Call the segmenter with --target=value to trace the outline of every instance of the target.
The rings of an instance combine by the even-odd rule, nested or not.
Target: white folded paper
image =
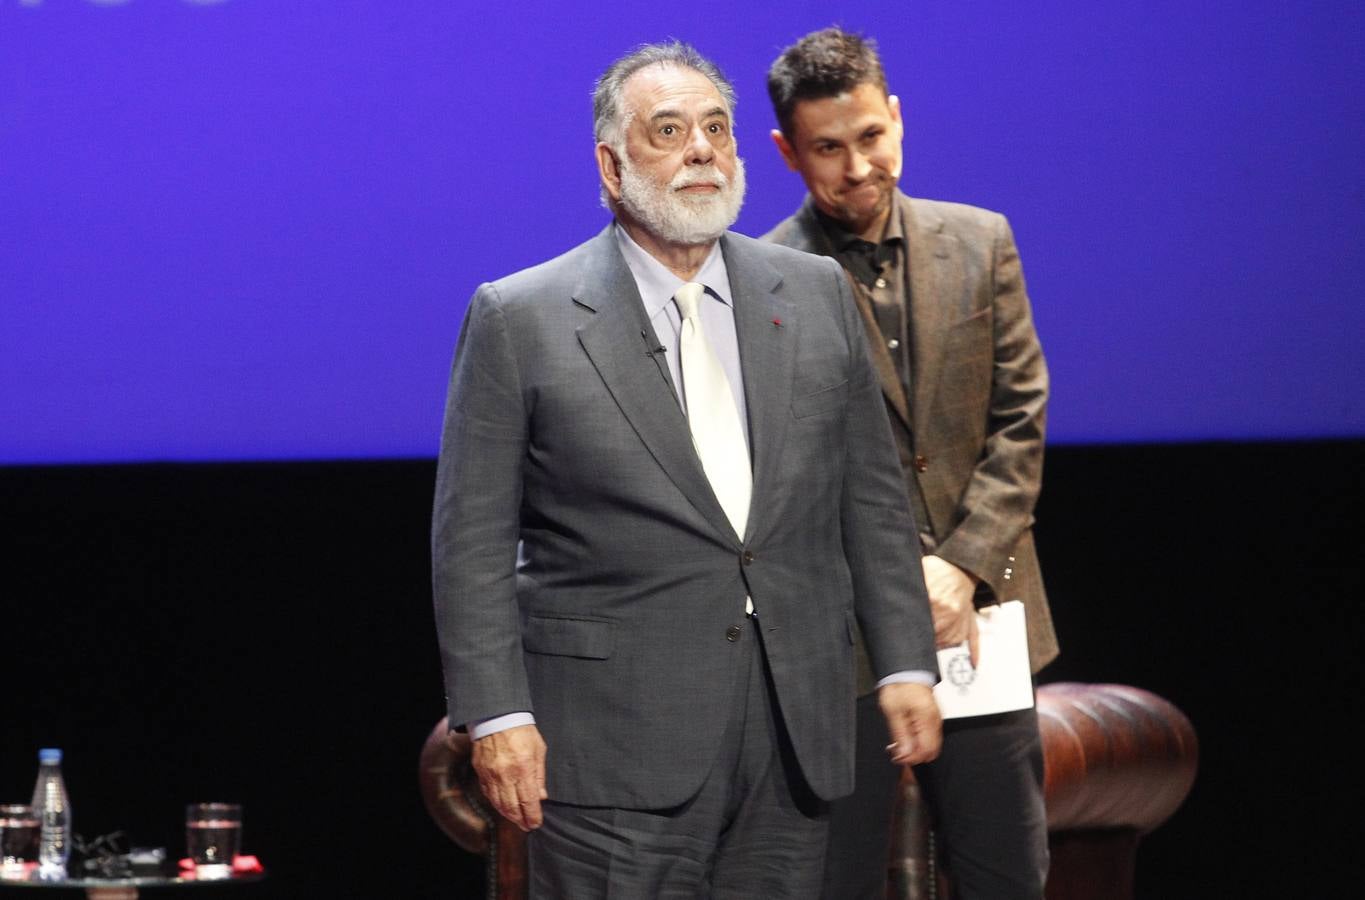
[[[934,687],[934,695],[944,719],[978,716],[1028,708],[1033,705],[1034,699],[1028,652],[1024,607],[1018,600],[985,607],[977,612],[980,650],[978,667],[972,667],[967,643],[937,651],[942,680]]]

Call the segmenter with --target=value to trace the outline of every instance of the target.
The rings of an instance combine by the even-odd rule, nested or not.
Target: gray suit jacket
[[[679,804],[697,791],[719,747],[738,657],[732,626],[743,624],[745,595],[753,596],[777,696],[796,758],[814,792],[828,799],[852,790],[854,617],[873,638],[868,649],[878,673],[936,668],[931,624],[893,438],[847,284],[837,264],[730,233],[721,238],[731,284],[748,408],[754,481],[746,539],[736,536],[707,481],[652,333],[634,282],[609,229],[557,259],[480,287],[471,301],[455,353],[439,463],[433,525],[434,596],[451,723],[461,723],[522,709],[532,709],[548,745],[547,786],[551,799],[587,805],[658,808]]]
[[[911,397],[906,396],[866,298],[855,295],[879,378],[909,489],[919,488],[924,499],[937,554],[983,579],[977,602],[1019,599],[1025,602],[1032,668],[1035,672],[1056,657],[1058,648],[1032,535],[1033,513],[1041,482],[1048,375],[1034,326],[1016,246],[1007,220],[997,213],[966,205],[911,198],[896,191],[896,211],[904,216],[911,284],[909,316],[912,351]],[[763,238],[810,253],[834,256],[809,198],[800,210]]]

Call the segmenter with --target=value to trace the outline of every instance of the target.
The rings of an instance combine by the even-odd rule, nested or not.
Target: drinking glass
[[[37,863],[40,832],[40,822],[31,806],[18,804],[0,804],[0,877],[17,878],[25,877],[29,868]]]
[[[195,865],[196,879],[226,878],[231,876],[233,863],[240,851],[242,823],[242,809],[240,804],[224,803],[193,803],[186,807],[186,839],[187,855]]]

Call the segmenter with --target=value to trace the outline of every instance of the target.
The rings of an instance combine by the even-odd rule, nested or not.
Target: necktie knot
[[[689,282],[683,284],[677,291],[674,296],[682,320],[694,319],[698,316],[700,300],[704,292],[704,287],[701,283]]]

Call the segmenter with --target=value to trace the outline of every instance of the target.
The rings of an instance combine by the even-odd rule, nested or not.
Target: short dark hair
[[[636,72],[650,65],[673,66],[695,70],[711,81],[724,100],[732,118],[737,100],[733,86],[717,66],[689,44],[676,40],[663,43],[644,44],[613,62],[597,81],[593,95],[595,140],[615,145],[621,139],[622,113],[622,98],[626,81]]]
[[[782,132],[789,137],[793,112],[799,101],[830,98],[850,91],[862,84],[875,84],[885,96],[888,92],[885,75],[873,40],[857,34],[848,33],[834,26],[807,35],[785,49],[771,65],[767,77],[768,92]]]

